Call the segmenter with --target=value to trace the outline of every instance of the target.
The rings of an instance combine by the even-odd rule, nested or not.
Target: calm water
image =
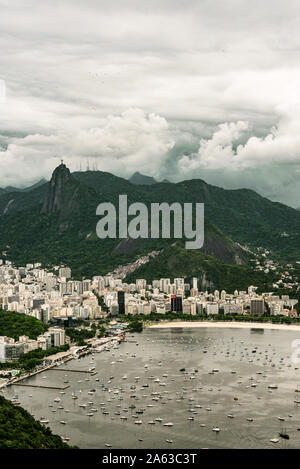
[[[210,328],[188,329],[171,328],[167,329],[146,329],[143,333],[128,337],[128,342],[121,344],[119,348],[89,356],[68,362],[63,368],[82,370],[95,366],[98,373],[93,375],[77,372],[66,373],[70,386],[62,395],[59,390],[53,390],[12,386],[5,391],[5,396],[10,399],[17,393],[22,406],[38,419],[46,417],[53,432],[70,438],[70,444],[75,444],[82,448],[104,448],[106,443],[115,448],[300,448],[300,405],[294,403],[300,396],[295,390],[300,382],[300,372],[291,361],[292,340],[300,338],[300,334],[289,331],[266,330],[262,333],[254,332],[249,329],[214,329]],[[64,387],[65,372],[52,370],[30,379],[25,383]],[[289,440],[282,439],[276,444],[269,442],[284,429],[290,435]],[[278,389],[268,390],[270,384],[278,384]],[[219,434],[211,430],[216,426],[220,428]],[[71,398],[73,392],[79,397],[76,401]],[[168,422],[173,422],[173,427],[163,426]],[[136,420],[143,420],[141,425],[134,424]],[[92,389],[97,390],[92,395],[87,393]],[[79,404],[87,404],[86,408],[80,408]],[[58,397],[62,400],[58,403],[53,400]],[[213,368],[220,371],[211,373]],[[178,371],[185,367],[186,372]],[[143,409],[144,413],[135,413]],[[87,413],[94,413],[90,418]],[[278,417],[286,419],[281,422]],[[252,423],[246,420],[252,418]]]

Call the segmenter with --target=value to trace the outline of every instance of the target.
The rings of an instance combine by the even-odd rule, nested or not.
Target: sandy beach
[[[203,327],[218,328],[254,328],[279,330],[292,331],[300,331],[300,325],[273,324],[271,323],[247,322],[234,322],[200,321],[199,322],[193,321],[171,321],[169,322],[162,322],[158,324],[154,324],[149,326],[151,328],[199,328]]]

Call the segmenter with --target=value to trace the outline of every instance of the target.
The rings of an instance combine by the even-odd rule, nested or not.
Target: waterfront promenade
[[[12,385],[18,384],[23,381],[29,378],[38,374],[58,367],[66,363],[71,360],[79,358],[88,354],[97,352],[101,352],[107,348],[109,348],[122,340],[121,335],[117,335],[119,336],[115,336],[97,339],[90,339],[87,341],[91,347],[83,346],[84,347],[72,346],[67,352],[60,352],[57,354],[48,357],[44,362],[44,366],[38,369],[31,372],[26,373],[18,377],[9,379],[7,380],[3,379],[0,383],[0,389]],[[85,371],[89,373],[91,371]]]

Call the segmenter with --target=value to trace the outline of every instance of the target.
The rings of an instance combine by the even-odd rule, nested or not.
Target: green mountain
[[[117,265],[129,263],[138,257],[155,249],[164,251],[157,258],[164,262],[166,253],[171,255],[171,247],[180,249],[184,248],[184,240],[148,239],[127,240],[113,239],[99,240],[96,235],[96,225],[99,219],[96,213],[96,208],[100,202],[113,202],[117,207],[119,194],[128,194],[128,204],[135,202],[143,202],[149,206],[151,202],[205,202],[205,242],[200,255],[195,251],[188,251],[188,256],[191,267],[183,269],[186,276],[191,275],[194,270],[193,263],[199,263],[199,269],[203,265],[208,273],[208,263],[215,263],[215,272],[212,276],[212,281],[225,272],[221,268],[222,264],[237,266],[237,270],[248,264],[249,254],[238,243],[252,247],[264,246],[281,259],[294,261],[300,259],[300,212],[282,204],[272,202],[249,190],[226,190],[210,185],[199,179],[185,181],[175,184],[165,182],[148,185],[136,185],[127,180],[105,172],[97,171],[76,172],[71,174],[65,165],[61,164],[54,170],[51,181],[25,192],[0,193],[0,252],[5,251],[7,257],[20,265],[29,262],[40,261],[47,265],[68,264],[76,277],[104,274],[114,269]],[[228,269],[226,275],[233,271]]]
[[[181,182],[176,184],[168,183],[157,183],[152,185],[134,186],[124,180],[120,184],[120,178],[110,175],[109,182],[109,194],[116,194],[123,193],[128,194],[128,201],[159,202],[205,202],[205,219],[216,226],[226,236],[237,242],[250,247],[256,247],[260,246],[270,250],[283,259],[293,261],[300,259],[300,216],[299,211],[280,203],[271,201],[261,196],[254,191],[246,189],[234,190],[226,190],[206,183],[200,179],[195,179]],[[101,195],[106,195],[107,190],[101,190],[107,173],[95,172],[88,177],[87,173],[74,173],[79,180],[92,187]]]

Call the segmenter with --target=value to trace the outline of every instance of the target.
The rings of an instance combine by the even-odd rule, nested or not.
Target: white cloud
[[[112,115],[100,121],[99,126],[73,133],[69,132],[52,135],[33,134],[22,138],[15,138],[13,143],[9,144],[6,150],[0,152],[0,185],[18,184],[21,179],[26,185],[41,176],[49,177],[53,169],[59,162],[62,157],[72,170],[77,170],[82,163],[82,169],[86,169],[87,165],[92,169],[95,165],[103,171],[111,171],[123,176],[129,176],[138,169],[144,172],[158,176],[161,161],[175,144],[175,135],[164,118],[154,114],[145,114],[142,110],[134,108],[123,112],[120,116]]]
[[[272,128],[266,136],[260,137],[253,135],[249,136],[249,123],[241,121],[221,124],[209,139],[200,139],[198,151],[190,154],[181,156],[178,162],[181,178],[187,178],[202,177],[208,182],[232,189],[245,187],[254,189],[263,195],[277,201],[281,201],[296,207],[300,206],[300,110],[299,105],[281,107],[281,118],[277,125]],[[238,142],[243,139],[243,143]]]
[[[179,162],[179,166],[183,172],[187,173],[201,168],[218,169],[227,168],[225,169],[237,170],[249,168],[257,168],[271,164],[291,164],[300,165],[300,107],[295,106],[281,110],[282,114],[281,119],[276,127],[273,127],[269,133],[264,137],[250,136],[245,143],[241,143],[235,146],[235,143],[244,136],[245,132],[249,132],[249,124],[242,121],[220,124],[217,130],[210,139],[201,139],[197,154],[182,157]]]
[[[241,138],[244,132],[248,130],[249,126],[247,122],[239,121],[236,123],[226,123],[220,124],[218,130],[213,135],[211,139],[201,139],[198,152],[196,155],[184,156],[179,160],[179,167],[182,172],[186,173],[193,172],[201,167],[214,169],[231,166],[238,164],[238,156],[234,151],[233,146],[234,142]]]
[[[298,22],[300,7],[299,0],[252,0],[190,0],[171,0],[144,2],[137,0],[75,0],[43,0],[0,0],[0,41],[1,51],[0,78],[6,82],[6,101],[0,103],[0,159],[0,186],[30,183],[42,176],[48,177],[61,156],[75,170],[83,158],[98,161],[98,168],[127,176],[137,170],[159,177],[178,180],[184,177],[205,177],[216,184],[232,187],[243,184],[271,197],[300,205],[297,187],[299,152],[299,113],[295,106],[300,100],[300,67],[299,63],[300,35]],[[260,177],[254,176],[257,167]]]

